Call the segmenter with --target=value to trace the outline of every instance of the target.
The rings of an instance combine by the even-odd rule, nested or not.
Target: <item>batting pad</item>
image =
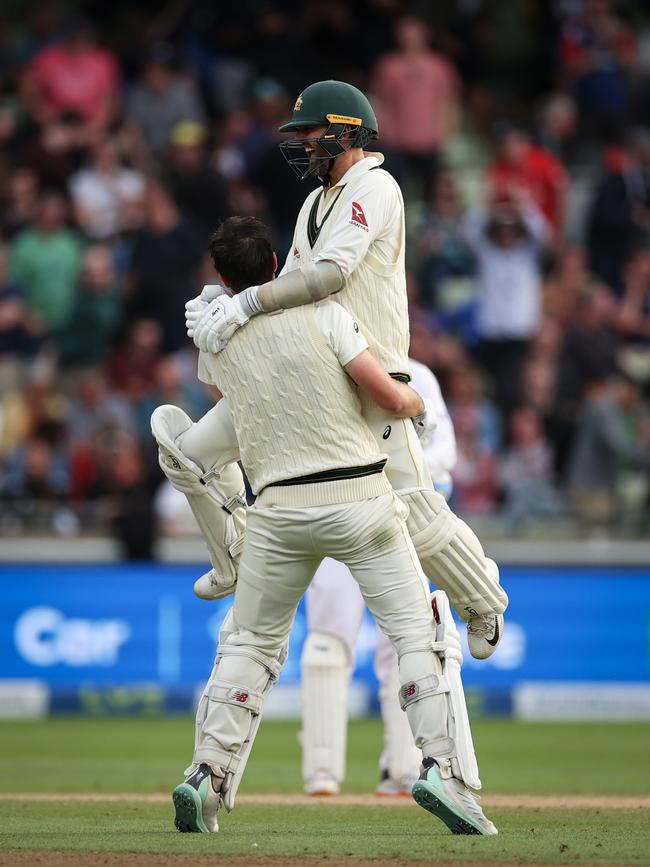
[[[339,783],[344,779],[347,726],[347,706],[350,666],[347,649],[341,640],[334,636],[313,631],[309,634],[304,644],[301,661],[302,725],[302,768],[303,778],[306,782],[315,775],[322,773],[331,777]]]
[[[463,686],[460,673],[463,660],[459,633],[452,616],[448,598],[444,591],[438,589],[431,597],[436,630],[436,649],[442,664],[442,673],[448,683],[448,735],[454,741],[455,753],[451,758],[452,771],[455,777],[461,779],[468,786],[479,791],[481,785]]]
[[[379,700],[383,725],[384,747],[380,761],[380,768],[388,772],[390,778],[397,782],[407,781],[418,777],[422,754],[416,746],[407,716],[401,709],[398,698],[400,686],[397,661],[397,656],[391,647],[391,655],[382,666],[376,665],[376,672],[379,679]]]
[[[399,497],[406,502],[409,508],[407,527],[425,574],[440,588],[445,591],[451,604],[461,619],[468,620],[475,615],[503,613],[508,603],[508,597],[500,585],[498,568],[495,562],[487,558],[478,539],[472,530],[450,510],[442,496],[433,490],[418,488],[399,492]]]
[[[180,408],[170,405],[162,405],[155,410],[151,418],[152,433],[159,446],[159,465],[174,487],[185,495],[207,546],[213,570],[196,582],[197,594],[205,598],[221,598],[233,592],[236,585],[239,559],[244,541],[246,521],[246,503],[243,476],[237,464],[231,463],[218,469],[212,468],[206,472],[197,464],[185,455],[177,443],[178,438],[191,427],[192,421]]]

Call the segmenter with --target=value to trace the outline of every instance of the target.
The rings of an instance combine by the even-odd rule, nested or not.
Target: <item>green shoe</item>
[[[213,789],[211,777],[211,768],[206,764],[201,764],[197,770],[183,783],[179,785],[173,790],[172,798],[175,809],[175,827],[181,832],[214,833],[218,831],[217,815],[220,803],[220,797]]]
[[[459,780],[453,777],[446,779],[442,778],[438,764],[432,758],[424,758],[421,776],[412,787],[412,794],[416,803],[443,821],[454,834],[463,834],[494,835],[498,834],[496,827],[485,816],[475,795]]]

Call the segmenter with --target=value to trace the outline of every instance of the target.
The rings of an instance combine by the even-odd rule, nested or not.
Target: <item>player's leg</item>
[[[389,456],[386,473],[394,489],[409,507],[407,526],[425,574],[440,588],[445,590],[454,609],[460,618],[468,622],[468,641],[471,653],[478,658],[484,658],[492,654],[503,632],[503,613],[508,603],[508,597],[499,583],[499,572],[496,563],[486,556],[478,539],[472,530],[451,511],[443,497],[434,491],[418,438],[410,420],[395,420],[377,407],[364,404],[364,415],[382,448]]]
[[[217,659],[198,714],[196,745],[191,766],[186,770],[186,781],[175,789],[176,823],[179,830],[196,831],[217,830],[216,813],[220,803],[231,810],[259,724],[265,699],[278,677],[286,656],[288,638],[297,605],[320,561],[310,546],[302,543],[310,538],[300,525],[301,512],[279,509],[277,514],[253,508],[250,516],[233,609],[221,629]]]
[[[429,589],[404,523],[404,507],[396,497],[385,496],[369,501],[350,515],[350,525],[362,526],[366,544],[352,548],[348,536],[353,532],[340,525],[332,529],[332,542],[341,545],[341,554],[332,551],[349,566],[373,615],[394,646],[398,655],[401,705],[406,712],[415,741],[423,756],[423,773],[436,774],[444,793],[439,808],[431,809],[456,833],[495,834],[497,829],[485,817],[468,786],[473,784],[464,779],[465,767],[459,757],[468,750],[457,741],[465,732],[457,732],[450,726],[449,701],[450,684],[443,667],[431,605]],[[346,556],[345,549],[353,553]]]
[[[379,763],[380,767],[380,782],[376,790],[377,795],[387,796],[411,794],[411,788],[418,776],[422,756],[415,744],[408,720],[400,705],[398,695],[400,687],[397,655],[389,640],[381,630],[376,629],[377,641],[375,657],[375,672],[379,682],[379,699],[383,728],[383,748]]]
[[[305,791],[314,795],[330,795],[338,793],[345,774],[348,687],[352,668],[354,649],[365,607],[358,586],[345,565],[326,557],[319,567],[306,593],[308,635],[303,646],[301,662],[302,724],[302,769]]]
[[[179,408],[169,404],[157,408],[152,415],[151,422],[152,432],[159,446],[159,462],[163,471],[175,488],[185,494],[207,546],[213,568],[195,582],[195,593],[202,598],[211,599],[221,598],[232,593],[236,585],[238,564],[243,546],[246,521],[246,500],[242,473],[236,463],[222,465],[214,463],[214,441],[219,439],[213,409],[196,424]]]

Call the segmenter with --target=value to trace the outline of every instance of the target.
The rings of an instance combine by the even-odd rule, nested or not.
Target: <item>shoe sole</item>
[[[173,789],[172,798],[176,813],[175,814],[174,824],[179,832],[200,833],[210,833],[202,820],[202,801],[197,791],[192,787],[184,783]]]
[[[485,835],[485,831],[465,817],[458,814],[454,809],[436,790],[432,783],[419,779],[412,788],[412,795],[417,804],[440,819],[450,829],[453,834],[462,835]]]

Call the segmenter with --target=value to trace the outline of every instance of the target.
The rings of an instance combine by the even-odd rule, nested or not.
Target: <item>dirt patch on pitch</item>
[[[481,800],[483,807],[510,809],[650,809],[650,796],[584,795],[513,795],[494,794],[484,796]],[[299,794],[270,793],[266,794],[242,794],[237,797],[237,805],[298,806],[315,806],[368,807],[373,806],[393,808],[415,808],[415,803],[408,797],[378,797],[374,795],[343,794],[338,796],[316,797]],[[42,793],[18,794],[0,793],[0,800],[40,802],[59,802],[63,801],[108,803],[115,802],[128,802],[157,804],[170,802],[170,795],[159,793]]]

